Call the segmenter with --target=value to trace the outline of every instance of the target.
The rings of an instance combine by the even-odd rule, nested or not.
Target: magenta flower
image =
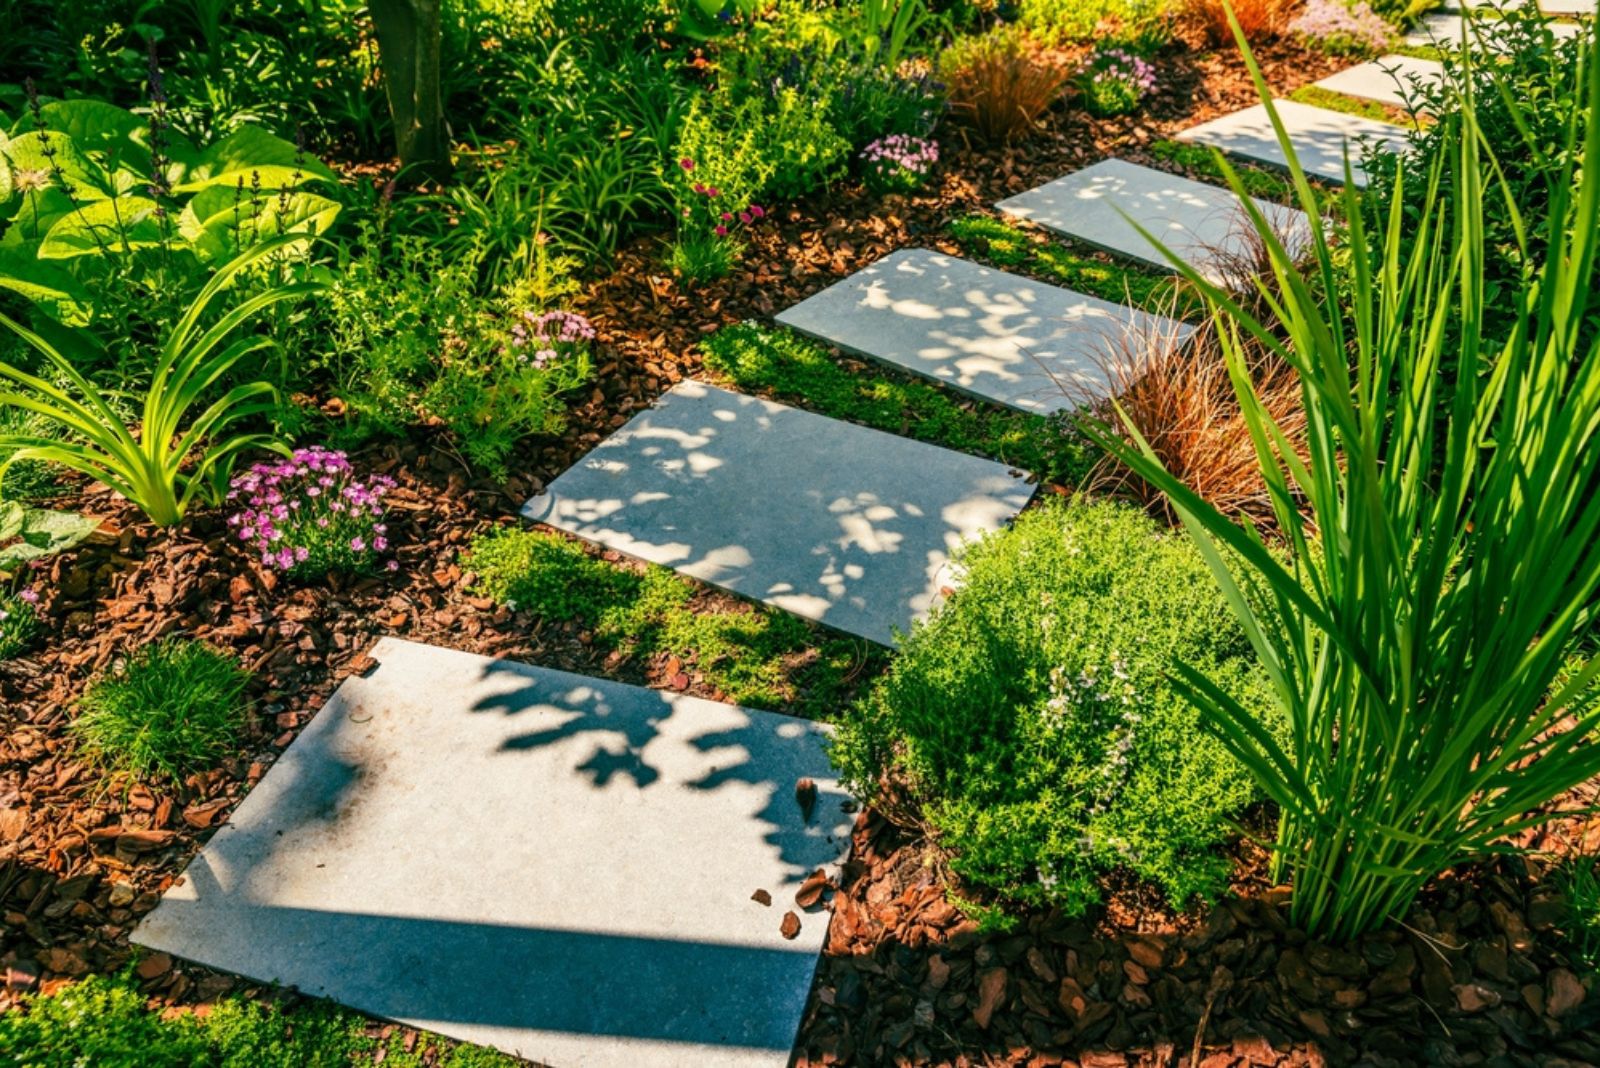
[[[751,212],[747,211],[743,211],[739,213],[739,218],[742,223],[749,225],[752,221],[753,217]]]
[[[685,172],[689,172],[693,171],[695,164],[692,159],[686,157],[679,160],[679,165]]]
[[[718,224],[714,229],[714,233],[719,237],[726,237],[729,231],[726,225]]]

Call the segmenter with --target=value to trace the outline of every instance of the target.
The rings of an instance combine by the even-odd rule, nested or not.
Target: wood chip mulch
[[[0,1012],[24,995],[121,968],[132,956],[128,933],[343,678],[366,668],[365,650],[382,634],[718,698],[677,663],[638,663],[598,649],[578,627],[551,625],[472,596],[457,553],[481,528],[514,519],[516,507],[676,381],[700,372],[697,341],[720,325],[774,313],[900,247],[940,243],[944,222],[1113,154],[1144,162],[1151,141],[1255,101],[1241,62],[1227,54],[1172,53],[1161,62],[1161,90],[1144,116],[1098,123],[1063,109],[1023,145],[956,149],[947,135],[942,185],[924,195],[879,201],[852,187],[775,211],[776,225],[757,235],[741,274],[708,287],[682,288],[662,268],[656,239],[636,241],[577,304],[600,328],[599,368],[560,439],[529,442],[504,483],[472,479],[445,445],[428,434],[363,453],[359,462],[399,480],[390,523],[402,570],[385,578],[315,587],[285,584],[228,546],[221,514],[201,513],[179,532],[156,532],[103,489],[83,488],[56,502],[106,520],[94,543],[48,565],[45,640],[0,670]],[[1525,870],[1504,864],[1474,882],[1444,885],[1407,928],[1340,949],[1312,944],[1286,928],[1272,893],[1229,900],[1194,924],[1127,907],[1096,925],[1037,913],[1008,935],[982,935],[949,904],[927,848],[874,813],[862,813],[842,883],[830,893],[834,925],[799,1043],[799,1064],[1048,1065],[1354,1063],[1599,1064],[1600,996],[1591,996],[1555,944],[1550,899]],[[169,632],[201,638],[233,652],[256,673],[254,712],[237,756],[181,783],[109,783],[80,762],[65,730],[82,687],[121,652]],[[136,971],[154,1002],[201,1007],[229,992],[260,992],[246,982],[152,953]],[[1283,93],[1348,64],[1282,44],[1261,51],[1270,82]],[[711,591],[706,602],[733,609],[739,602]]]

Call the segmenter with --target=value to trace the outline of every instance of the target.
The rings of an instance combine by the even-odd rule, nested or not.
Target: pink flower
[[[731,222],[733,218],[732,212],[724,212],[719,216],[723,222]]]
[[[686,157],[679,160],[679,166],[686,172],[693,171],[695,164],[692,159]]]
[[[697,182],[693,186],[693,191],[698,194],[705,194],[707,187],[702,183]]]
[[[758,205],[752,204],[749,208],[750,212],[756,219],[763,218],[766,213],[764,209]]]
[[[360,552],[364,551],[366,548],[365,540],[360,536],[356,536],[350,540],[350,547],[353,551]]]
[[[386,570],[393,572],[399,569],[398,561],[390,559],[386,565]]]
[[[34,588],[28,588],[23,590],[18,594],[18,598],[23,602],[31,605],[39,603],[40,595]]]
[[[716,236],[722,237],[728,235],[728,229],[725,225],[719,224],[713,229]]]
[[[714,186],[707,187],[706,195],[713,198],[717,197],[719,194],[719,190]]]
[[[751,212],[747,211],[739,212],[739,218],[741,222],[747,225],[751,223],[753,217]]]

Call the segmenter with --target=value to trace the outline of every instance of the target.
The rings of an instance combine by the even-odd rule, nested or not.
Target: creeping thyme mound
[[[370,571],[382,566],[395,571],[399,566],[391,556],[383,499],[396,483],[385,475],[358,476],[344,452],[315,447],[298,450],[286,459],[257,464],[234,480],[228,497],[241,507],[227,520],[238,541],[259,555],[262,565],[299,576]]]
[[[932,139],[903,134],[892,134],[870,142],[860,155],[864,179],[869,188],[878,193],[911,192],[925,184],[939,158],[938,143]]]
[[[1218,846],[1227,833],[1226,822],[1255,796],[1244,770],[1202,729],[1196,713],[1168,682],[1174,661],[1188,662],[1262,710],[1273,707],[1263,674],[1201,556],[1183,534],[1165,529],[1129,505],[1079,499],[1026,512],[1011,530],[990,536],[965,552],[961,587],[948,604],[910,634],[886,679],[842,723],[834,756],[852,790],[873,798],[885,773],[905,783],[960,876],[1013,902],[1056,905],[1079,912],[1100,898],[1100,875],[1124,867],[1158,886],[1177,905],[1220,889],[1229,866]]]

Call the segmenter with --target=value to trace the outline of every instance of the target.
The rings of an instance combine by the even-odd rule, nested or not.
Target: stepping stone
[[[1172,320],[927,250],[900,250],[775,316],[779,323],[852,352],[907,370],[976,396],[1028,412],[1050,414],[1107,396],[1127,361],[1117,342],[1132,336],[1186,336],[1193,328]]]
[[[1493,20],[1480,20],[1480,33],[1474,34],[1464,28],[1468,17],[1460,13],[1434,12],[1421,17],[1410,32],[1402,38],[1402,43],[1412,47],[1437,47],[1443,49],[1459,49],[1465,31],[1468,41],[1475,47],[1486,47],[1490,52],[1503,51],[1503,46],[1497,43],[1493,27]],[[1574,37],[1583,32],[1584,27],[1578,23],[1553,21],[1545,24],[1557,41]]]
[[[933,607],[942,588],[952,584],[947,558],[959,544],[1001,527],[1027,503],[1035,490],[1004,465],[688,380],[677,385],[523,506],[524,516],[605,546],[884,645]]]
[[[1369,100],[1410,111],[1417,86],[1432,87],[1444,80],[1444,66],[1439,62],[1398,55],[1390,55],[1342,71],[1315,83],[1316,87],[1348,96]]]
[[[1594,17],[1597,12],[1597,0],[1539,0],[1540,11],[1547,16],[1558,17]]]
[[[1286,100],[1274,102],[1306,174],[1339,184],[1344,179],[1344,153],[1348,145],[1356,184],[1364,187],[1367,181],[1361,163],[1362,141],[1369,140],[1402,152],[1409,147],[1404,127]],[[1258,105],[1191,128],[1177,135],[1180,140],[1211,146],[1242,158],[1286,168],[1288,163],[1264,105]]]
[[[838,863],[847,852],[851,820],[824,751],[824,728],[795,718],[386,638],[372,650],[377,670],[345,681],[132,936],[141,945],[264,982],[281,983],[389,1019],[560,1066],[705,1066],[783,1068],[788,1062],[825,935],[829,915],[795,905],[795,892],[810,871]],[[808,820],[795,797],[801,777],[820,787]],[[800,917],[799,934],[786,940],[779,927],[791,909]],[[770,893],[770,908],[751,899],[757,890]]]
[[[1133,224],[1141,224],[1193,269],[1219,285],[1227,285],[1238,273],[1232,266],[1252,258],[1251,221],[1232,191],[1112,158],[998,203],[998,209],[1076,240],[1166,270],[1173,270],[1170,261]],[[1291,248],[1310,243],[1310,222],[1304,212],[1257,199],[1253,201]]]

